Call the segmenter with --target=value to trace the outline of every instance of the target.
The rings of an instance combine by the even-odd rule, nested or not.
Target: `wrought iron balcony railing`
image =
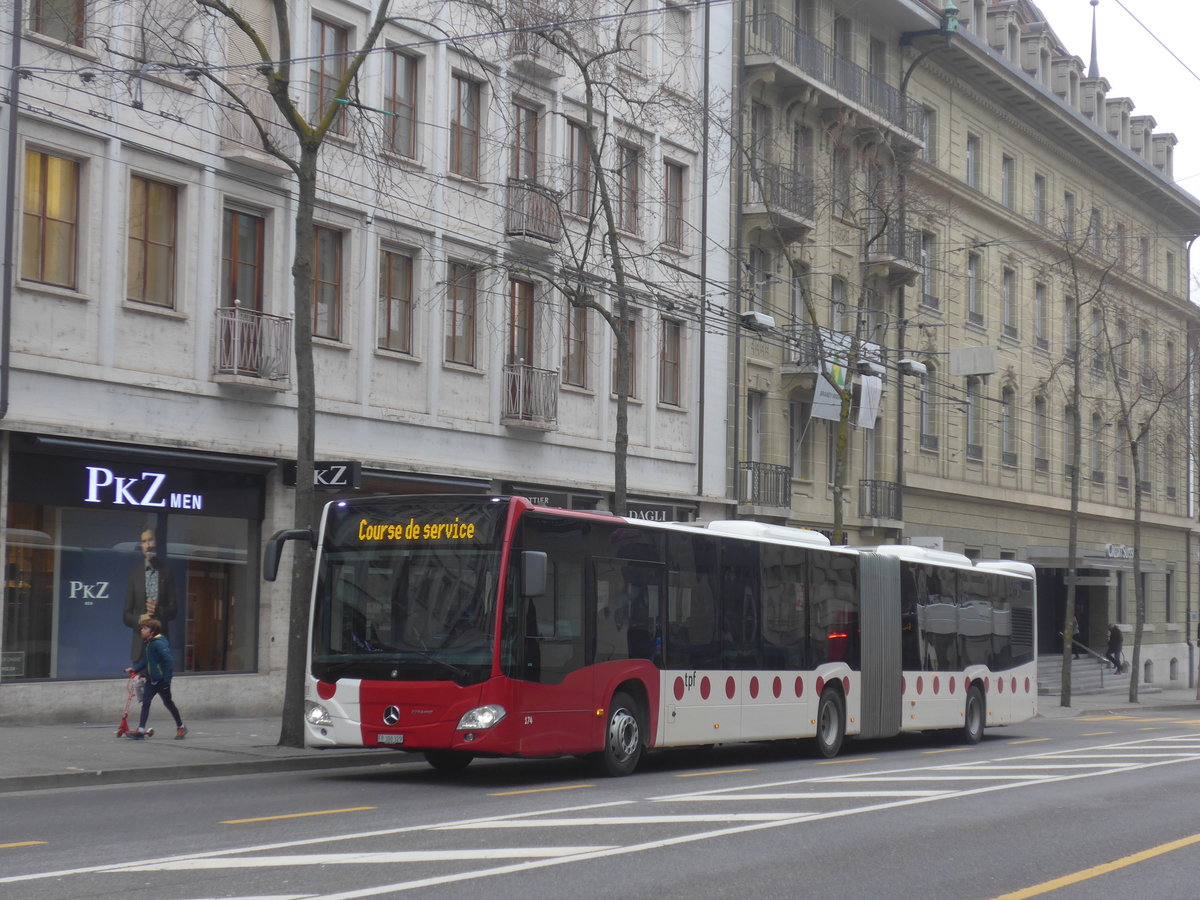
[[[791,469],[787,466],[750,461],[741,463],[740,474],[740,502],[758,506],[782,508],[791,508]]]
[[[556,192],[535,183],[510,178],[507,189],[506,234],[534,239],[551,243],[557,243],[562,238],[562,223],[560,213],[561,196]]]
[[[559,388],[559,371],[543,369],[518,362],[506,364],[504,368],[504,401],[503,418],[507,424],[524,424],[530,427],[546,429],[553,428],[557,423],[557,404]]]
[[[815,196],[813,180],[790,167],[765,163],[752,166],[747,172],[747,204],[761,203],[772,213],[806,221],[812,220],[815,212]]]
[[[910,135],[920,134],[920,106],[887,82],[843,57],[814,37],[776,13],[762,13],[748,18],[747,52],[770,55],[797,69],[812,80],[864,108]]]
[[[272,315],[235,306],[218,308],[216,312],[217,374],[286,382],[290,380],[293,323],[291,318]]]
[[[865,479],[859,481],[859,516],[864,518],[902,520],[902,489],[898,483],[871,479]]]

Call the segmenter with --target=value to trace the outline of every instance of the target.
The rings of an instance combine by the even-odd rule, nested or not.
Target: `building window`
[[[1017,297],[1016,274],[1014,270],[1005,267],[1002,274],[1002,314],[1004,335],[1014,339],[1018,337],[1017,312]]]
[[[1139,276],[1144,281],[1149,281],[1150,275],[1150,256],[1151,258],[1150,240],[1146,237],[1139,238]]]
[[[677,407],[682,405],[682,342],[683,328],[682,323],[676,320],[667,319],[662,321],[662,343],[659,364],[659,402]]]
[[[813,435],[811,411],[811,402],[795,401],[789,404],[790,422],[789,421],[791,456],[790,462],[793,477],[805,481],[811,481],[813,476]]]
[[[686,196],[685,191],[687,183],[685,166],[668,161],[664,163],[664,244],[680,252],[685,249]]]
[[[976,253],[969,253],[967,259],[967,285],[966,294],[968,323],[982,325],[984,321],[981,292],[980,272],[982,261],[980,255]]]
[[[451,96],[450,143],[450,172],[467,178],[479,178],[479,164],[482,90],[479,83],[456,74],[452,77]]]
[[[979,136],[968,133],[966,141],[966,183],[973,188],[979,189],[981,178],[980,168],[981,164],[981,142]]]
[[[1042,396],[1037,396],[1034,401],[1033,434],[1033,451],[1035,470],[1044,473],[1049,471],[1048,445],[1049,425],[1046,399]]]
[[[1002,159],[1001,170],[1001,201],[1004,206],[1010,209],[1014,209],[1016,200],[1015,196],[1016,162],[1014,158],[1004,155]]]
[[[512,107],[514,133],[510,171],[510,178],[533,184],[538,183],[538,170],[540,115],[537,109],[516,102]]]
[[[638,397],[637,374],[637,316],[631,315],[627,320],[617,320],[617,326],[624,335],[628,351],[625,359],[628,365],[628,398],[634,398]],[[619,394],[620,368],[622,359],[619,353],[619,344],[616,333],[613,337],[613,352],[612,389],[614,394]]]
[[[592,188],[591,177],[591,155],[585,126],[571,121],[568,125],[568,170],[567,174],[568,210],[577,216],[586,216],[590,213]]]
[[[507,360],[509,364],[535,365],[536,313],[533,282],[512,277],[509,281],[509,321],[510,325]]]
[[[1103,373],[1105,365],[1105,358],[1103,341],[1104,337],[1102,311],[1097,307],[1092,306],[1090,338],[1092,343],[1092,351],[1091,366],[1094,373],[1099,374]]]
[[[1175,254],[1170,251],[1165,252],[1166,270],[1166,292],[1171,295],[1174,295],[1176,291],[1176,267]]]
[[[38,151],[27,150],[25,154],[25,174],[21,274],[25,280],[70,288],[76,287],[77,265],[77,242],[80,166],[78,162]]]
[[[1120,380],[1125,381],[1129,379],[1129,364],[1130,360],[1129,351],[1130,338],[1127,324],[1123,319],[1117,322],[1117,344],[1115,348],[1117,375]]]
[[[1089,215],[1088,234],[1092,251],[1099,256],[1103,251],[1103,246],[1102,223],[1101,214],[1098,208],[1092,208]]]
[[[87,0],[34,0],[30,12],[30,30],[63,43],[82,47],[86,36],[87,14]]]
[[[1164,469],[1165,493],[1167,499],[1172,501],[1177,498],[1178,488],[1177,453],[1175,439],[1169,436],[1164,443],[1163,465]]]
[[[937,111],[928,106],[922,106],[919,111],[918,132],[923,144],[919,154],[921,160],[928,163],[936,164],[937,154]]]
[[[1042,283],[1036,283],[1034,290],[1035,299],[1034,318],[1034,330],[1035,344],[1038,349],[1047,350],[1049,346],[1049,321],[1050,315],[1048,293],[1046,285]]]
[[[846,281],[839,276],[830,276],[830,326],[832,330],[851,333],[855,330],[854,316],[849,307],[847,299],[848,290]]]
[[[1035,174],[1033,182],[1033,206],[1032,215],[1035,223],[1042,226],[1046,226],[1047,216],[1047,181],[1045,175]]]
[[[312,293],[313,315],[313,336],[340,340],[341,305],[343,278],[342,265],[343,235],[341,231],[316,225],[313,232],[313,280]]]
[[[939,302],[936,289],[934,264],[936,245],[936,236],[930,232],[922,232],[920,238],[921,299],[921,305],[935,309],[939,306]]]
[[[477,284],[478,272],[476,268],[462,262],[449,262],[448,269],[446,308],[445,358],[448,362],[471,366],[475,366],[475,342],[477,307]]]
[[[1070,477],[1074,475],[1077,461],[1076,452],[1077,428],[1075,407],[1069,405],[1064,408],[1063,420],[1064,424],[1064,445],[1063,449],[1064,465],[1064,475]]]
[[[1141,329],[1139,337],[1139,348],[1140,352],[1139,365],[1140,381],[1143,387],[1149,387],[1153,382],[1152,351],[1149,330]]]
[[[757,246],[752,246],[748,253],[749,276],[751,280],[750,290],[746,293],[749,300],[748,311],[768,312],[770,305],[771,263],[769,254],[764,248]]]
[[[617,175],[617,194],[618,198],[617,227],[626,232],[636,235],[639,225],[641,149],[630,145],[620,144],[618,148],[619,159]]]
[[[221,303],[223,307],[239,306],[244,309],[261,312],[263,308],[264,292],[265,248],[265,219],[257,215],[226,209],[223,222]]]
[[[965,415],[966,455],[968,459],[977,460],[983,460],[983,420],[982,397],[982,380],[976,376],[969,376],[966,381],[966,404]]]
[[[1072,192],[1065,191],[1063,195],[1063,217],[1062,224],[1064,237],[1069,240],[1073,240],[1075,236],[1076,226],[1076,206],[1075,197]]]
[[[1076,302],[1074,297],[1068,297],[1064,299],[1063,314],[1063,342],[1064,356],[1068,359],[1073,359],[1077,356],[1078,324],[1078,311]]]
[[[1001,393],[1001,462],[1004,467],[1016,467],[1018,463],[1017,442],[1017,421],[1015,391],[1010,387],[1005,387]]]
[[[132,300],[173,308],[175,301],[176,222],[178,189],[174,186],[134,175],[130,181],[129,220],[127,251],[127,297]]]
[[[335,103],[340,84],[347,70],[348,52],[348,31],[344,28],[314,17],[312,23],[309,67],[310,71],[310,88],[312,92],[312,119],[320,122],[331,106],[340,107],[344,104]],[[331,129],[335,134],[345,134],[345,117],[340,109],[335,109]]]
[[[417,83],[418,59],[394,50],[389,52],[387,60],[388,69],[385,102],[387,137],[387,148],[392,152],[407,158],[416,158],[417,104]]]
[[[933,394],[933,386],[936,382],[936,372],[930,364],[925,374],[920,378],[918,396],[918,415],[920,434],[920,448],[926,450],[939,450],[939,434],[937,408],[936,400]]]
[[[849,151],[842,147],[835,147],[832,152],[832,170],[831,174],[833,197],[833,215],[844,218],[849,216],[851,204],[851,165]]]
[[[1103,465],[1105,456],[1103,435],[1104,421],[1100,413],[1096,412],[1091,416],[1090,452],[1091,480],[1096,483],[1104,483],[1104,476]]]
[[[412,353],[413,308],[413,260],[410,255],[395,251],[383,250],[380,255],[379,318],[379,344],[381,348],[406,353]]]
[[[1122,271],[1126,268],[1127,262],[1127,230],[1124,223],[1118,223],[1115,228],[1115,250],[1114,254],[1116,267]]]
[[[1129,485],[1129,430],[1121,423],[1117,430],[1117,444],[1115,456],[1115,474],[1117,487],[1127,489]]]
[[[761,391],[748,390],[746,394],[746,417],[745,421],[746,461],[761,462],[764,425],[764,416],[763,412],[767,396]]]
[[[585,307],[569,306],[567,310],[564,340],[563,383],[585,389],[588,385],[587,375],[588,345],[588,311]]]

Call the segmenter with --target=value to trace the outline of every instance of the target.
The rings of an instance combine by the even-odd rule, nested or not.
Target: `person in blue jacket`
[[[177,727],[175,739],[182,740],[188,733],[171,695],[171,680],[173,676],[173,656],[167,639],[161,632],[161,623],[153,618],[143,617],[140,626],[140,634],[145,646],[145,651],[141,658],[134,666],[125,668],[125,672],[131,675],[145,672],[146,680],[143,690],[141,715],[138,729],[127,734],[130,739],[141,740],[153,735],[153,729],[147,731],[146,726],[152,700],[156,696],[160,696],[164,705],[174,718]]]

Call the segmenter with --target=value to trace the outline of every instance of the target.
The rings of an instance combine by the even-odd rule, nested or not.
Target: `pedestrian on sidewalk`
[[[146,618],[140,623],[140,633],[145,652],[134,666],[125,668],[125,672],[130,675],[145,672],[146,680],[143,690],[142,706],[138,730],[128,732],[129,739],[142,740],[153,734],[153,730],[147,731],[146,727],[152,699],[156,696],[160,696],[164,705],[174,718],[176,725],[175,740],[181,740],[187,735],[187,729],[172,698],[170,685],[173,674],[173,656],[167,639],[161,632],[161,622],[152,618]]]
[[[1071,631],[1072,639],[1072,648],[1073,659],[1080,659],[1079,646],[1080,625],[1077,614],[1073,615]]]
[[[1123,645],[1123,636],[1120,630],[1116,624],[1110,624],[1109,629],[1109,636],[1105,656],[1112,664],[1114,668],[1112,673],[1119,674],[1122,670],[1121,653]]]

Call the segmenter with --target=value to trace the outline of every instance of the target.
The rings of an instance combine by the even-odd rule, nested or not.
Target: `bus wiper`
[[[438,657],[431,652],[425,649],[411,648],[408,652],[414,653],[429,661],[441,666],[449,670],[456,675],[456,679],[468,680],[471,674],[464,669],[456,665]]]

